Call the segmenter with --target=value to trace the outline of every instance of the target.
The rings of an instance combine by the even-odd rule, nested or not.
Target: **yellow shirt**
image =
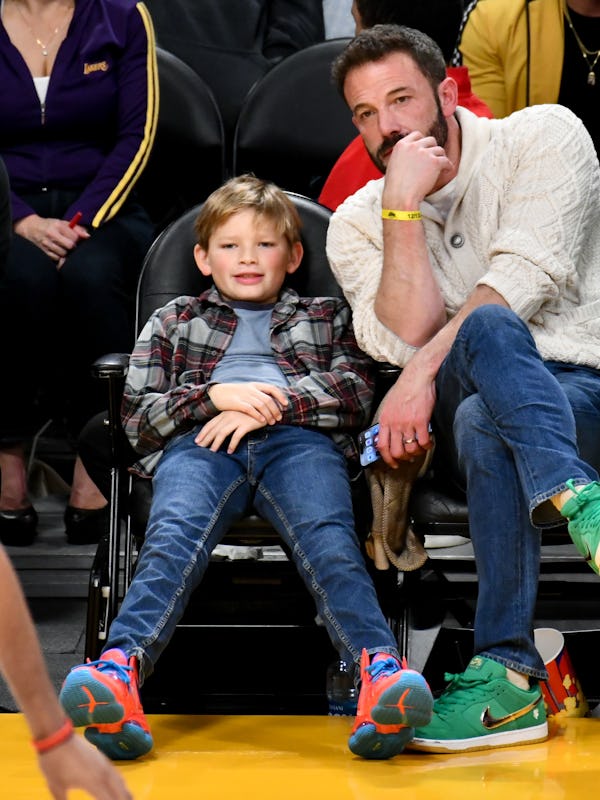
[[[461,37],[459,48],[464,65],[468,67],[473,90],[491,109],[496,117],[503,117],[528,105],[558,102],[564,55],[564,0],[479,0],[469,16]]]

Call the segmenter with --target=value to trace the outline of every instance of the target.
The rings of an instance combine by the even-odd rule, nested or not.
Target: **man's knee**
[[[490,303],[477,307],[470,312],[463,323],[462,328],[470,333],[472,332],[476,335],[489,326],[492,329],[497,326],[523,324],[518,316],[512,309],[502,305]]]
[[[534,340],[527,326],[523,321],[513,310],[502,305],[494,304],[487,304],[476,308],[468,315],[461,327],[459,335],[462,341],[491,352],[498,348],[500,352],[528,352],[531,347],[535,348]]]

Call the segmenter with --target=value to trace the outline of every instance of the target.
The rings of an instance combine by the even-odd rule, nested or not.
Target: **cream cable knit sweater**
[[[433,206],[424,201],[421,206],[430,256],[451,319],[477,284],[486,284],[500,293],[519,316],[527,322],[543,358],[600,368],[600,173],[594,147],[581,121],[568,110],[560,105],[540,105],[520,110],[505,118],[488,120],[461,108],[456,110],[462,133],[462,155],[456,182],[456,193],[445,226]],[[331,218],[326,247],[331,266],[352,307],[355,330],[359,345],[374,358],[403,367],[415,351],[376,319],[373,310],[382,264],[381,179],[369,183],[340,206]]]

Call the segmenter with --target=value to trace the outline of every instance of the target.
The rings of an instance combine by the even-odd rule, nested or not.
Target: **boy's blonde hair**
[[[232,215],[243,210],[250,209],[274,222],[278,233],[286,239],[290,247],[300,240],[301,220],[294,204],[282,190],[274,184],[250,174],[245,174],[229,180],[211,194],[203,204],[195,223],[195,232],[199,246],[206,251],[211,237],[216,229],[226,222]]]

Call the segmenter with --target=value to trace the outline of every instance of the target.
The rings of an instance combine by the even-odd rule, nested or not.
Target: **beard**
[[[441,105],[437,96],[436,99],[437,112],[436,117],[424,136],[432,136],[440,147],[444,147],[447,141],[448,135],[448,123],[442,112]],[[383,139],[381,143],[375,152],[368,151],[370,158],[378,169],[385,174],[386,170],[386,165],[384,159],[386,153],[388,154],[397,142],[406,136],[406,133],[398,133]]]

